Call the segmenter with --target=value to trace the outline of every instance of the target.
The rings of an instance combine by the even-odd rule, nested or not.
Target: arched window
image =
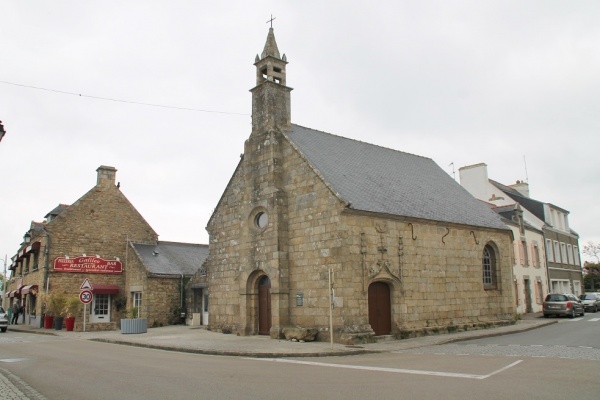
[[[497,289],[497,280],[496,257],[494,249],[489,245],[484,246],[482,263],[483,275],[483,279],[484,289]]]

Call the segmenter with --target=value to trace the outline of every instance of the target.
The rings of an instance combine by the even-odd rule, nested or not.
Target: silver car
[[[8,320],[8,316],[5,310],[0,306],[0,329],[2,332],[6,332],[7,330],[8,325],[9,321]]]
[[[580,299],[584,307],[585,311],[591,311],[595,313],[600,309],[600,293],[593,292],[595,293],[587,293],[580,296]]]
[[[573,318],[577,315],[583,316],[585,312],[583,305],[579,299],[574,295],[570,293],[559,294],[555,293],[552,293],[547,295],[543,304],[543,314],[546,318],[552,315],[561,316],[568,316],[569,318]]]

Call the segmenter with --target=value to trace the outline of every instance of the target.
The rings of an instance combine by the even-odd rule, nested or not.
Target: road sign
[[[93,293],[89,290],[82,290],[79,296],[80,300],[83,304],[88,304],[92,302],[93,298]]]
[[[93,290],[93,287],[91,283],[88,278],[86,278],[80,287],[80,290]]]

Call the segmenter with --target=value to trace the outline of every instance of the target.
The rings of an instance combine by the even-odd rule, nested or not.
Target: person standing
[[[18,325],[18,318],[21,311],[21,309],[20,300],[18,299],[13,303],[12,308],[12,324],[14,325]]]

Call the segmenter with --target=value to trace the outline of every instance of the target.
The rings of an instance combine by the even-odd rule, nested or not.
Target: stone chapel
[[[244,146],[244,153],[207,225],[210,241],[204,271],[209,293],[209,327],[213,330],[242,335],[268,335],[272,338],[281,338],[283,328],[290,326],[318,329],[317,340],[331,340],[348,344],[376,340],[376,336],[391,335],[400,338],[511,323],[514,319],[512,288],[512,233],[496,213],[468,193],[431,159],[291,124],[291,87],[287,86],[287,56],[279,52],[274,33],[270,27],[264,49],[255,59],[256,85],[252,90],[252,130]],[[330,270],[333,274],[333,291],[329,283]],[[331,312],[333,332],[329,330]]]

